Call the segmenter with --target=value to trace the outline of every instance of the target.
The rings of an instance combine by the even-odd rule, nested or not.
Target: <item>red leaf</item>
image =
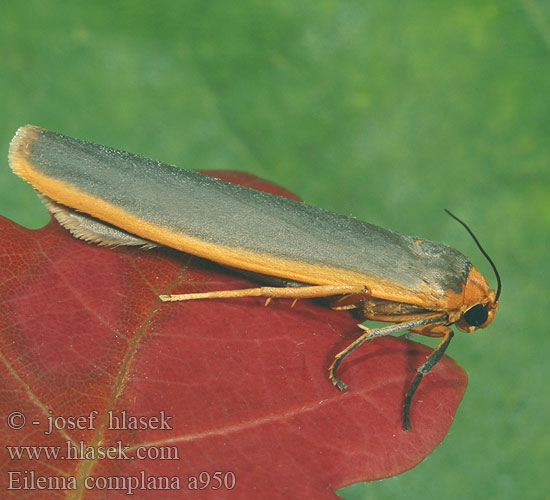
[[[351,389],[343,394],[328,381],[328,368],[335,354],[360,333],[352,316],[331,310],[319,302],[304,300],[291,307],[291,300],[274,300],[265,308],[263,299],[208,300],[160,304],[159,293],[239,288],[253,286],[243,278],[209,262],[174,251],[100,248],[75,239],[54,222],[35,232],[3,219],[0,227],[3,249],[0,259],[0,351],[2,442],[9,446],[59,446],[61,459],[13,458],[6,446],[2,449],[0,487],[5,493],[11,479],[17,498],[66,498],[64,490],[24,490],[39,476],[73,476],[79,490],[68,498],[125,498],[132,481],[163,476],[180,478],[181,491],[159,490],[159,483],[150,483],[154,489],[135,489],[135,498],[290,498],[335,499],[334,490],[350,483],[395,475],[419,463],[444,438],[466,386],[466,375],[448,356],[422,382],[412,405],[412,432],[401,429],[401,409],[405,391],[429,350],[421,345],[397,338],[382,338],[365,345],[342,364],[340,373]],[[118,442],[132,447],[126,454],[135,457],[139,446],[174,455],[168,459],[66,459],[68,442],[78,446],[113,446]],[[120,417],[124,411],[129,415],[153,418],[143,430],[109,430],[109,414]],[[234,474],[236,485],[233,490],[213,490],[215,471]],[[285,193],[253,176],[222,174],[245,184]],[[200,492],[189,489],[190,476],[205,481],[209,474],[212,484]],[[58,423],[77,424],[47,434],[49,417],[58,417]],[[87,490],[84,482],[87,475],[98,478],[94,488]],[[153,428],[163,414],[165,429]],[[27,419],[22,429],[9,429],[8,416],[12,427]],[[113,477],[123,489],[114,490]]]

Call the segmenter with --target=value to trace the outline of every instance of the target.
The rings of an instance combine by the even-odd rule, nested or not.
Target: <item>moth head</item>
[[[474,241],[493,269],[497,282],[497,287],[496,291],[489,288],[486,280],[480,272],[473,266],[470,271],[464,289],[464,307],[459,318],[455,323],[458,329],[467,333],[471,333],[480,328],[484,328],[493,321],[498,305],[502,286],[500,276],[494,263],[482,246],[470,228],[460,219],[446,209],[445,211],[465,228],[472,237]]]
[[[492,322],[498,308],[498,301],[497,292],[494,290],[488,290],[487,296],[487,300],[475,304],[465,308],[458,320],[455,324],[459,330],[468,333],[472,333],[480,328],[484,328]]]

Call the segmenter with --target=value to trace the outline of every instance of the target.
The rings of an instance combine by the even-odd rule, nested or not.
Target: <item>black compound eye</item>
[[[488,317],[488,313],[486,308],[482,304],[478,304],[467,310],[464,314],[464,319],[470,326],[479,327],[484,324]]]

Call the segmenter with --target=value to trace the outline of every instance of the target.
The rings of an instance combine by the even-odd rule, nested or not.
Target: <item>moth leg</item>
[[[406,394],[403,406],[403,428],[407,431],[411,429],[410,418],[410,406],[414,395],[424,375],[426,375],[437,363],[440,360],[454,335],[453,329],[447,328],[441,341],[428,357],[424,363],[417,369],[417,373]]]
[[[353,309],[360,308],[369,295],[368,290],[365,286],[360,293],[349,294],[349,293],[334,300],[330,305],[331,309],[336,310],[348,310]]]
[[[401,324],[391,325],[384,327],[372,329],[369,329],[359,324],[358,326],[366,332],[358,338],[335,356],[335,358],[329,369],[329,377],[333,384],[339,389],[343,391],[347,390],[348,386],[337,376],[336,372],[343,359],[365,342],[365,341],[395,333],[404,329]]]
[[[347,385],[337,376],[336,372],[343,359],[366,341],[400,332],[401,331],[414,329],[435,323],[444,323],[448,318],[447,314],[438,314],[433,316],[418,318],[413,320],[373,329],[369,329],[361,325],[357,325],[366,332],[343,350],[336,355],[334,360],[329,369],[329,378],[336,387],[342,391],[347,390]],[[438,361],[436,360],[431,366],[432,366]]]
[[[261,287],[244,289],[182,294],[162,295],[158,296],[162,302],[203,299],[224,298],[231,298],[257,296],[271,298],[290,298],[297,299],[321,297],[326,297],[336,295],[357,293],[364,289],[362,286],[350,285],[313,285],[309,286],[283,287]]]

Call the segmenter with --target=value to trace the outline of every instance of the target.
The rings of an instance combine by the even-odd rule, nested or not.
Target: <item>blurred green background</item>
[[[539,499],[549,495],[550,434],[547,423],[550,415],[548,304],[550,281],[550,4],[542,0],[441,2],[337,1],[133,1],[56,2],[34,1],[4,3],[0,14],[1,102],[0,142],[5,152],[17,126],[29,123],[193,169],[236,169],[254,173],[290,188],[312,204],[410,234],[448,243],[467,254],[494,285],[492,272],[464,230],[442,212],[446,206],[470,224],[500,269],[504,285],[499,314],[488,329],[471,336],[459,334],[449,352],[467,370],[471,382],[445,442],[417,468],[388,480],[355,485],[338,491],[343,498]],[[10,173],[6,156],[0,174],[0,214],[35,229],[50,219],[30,187]]]

